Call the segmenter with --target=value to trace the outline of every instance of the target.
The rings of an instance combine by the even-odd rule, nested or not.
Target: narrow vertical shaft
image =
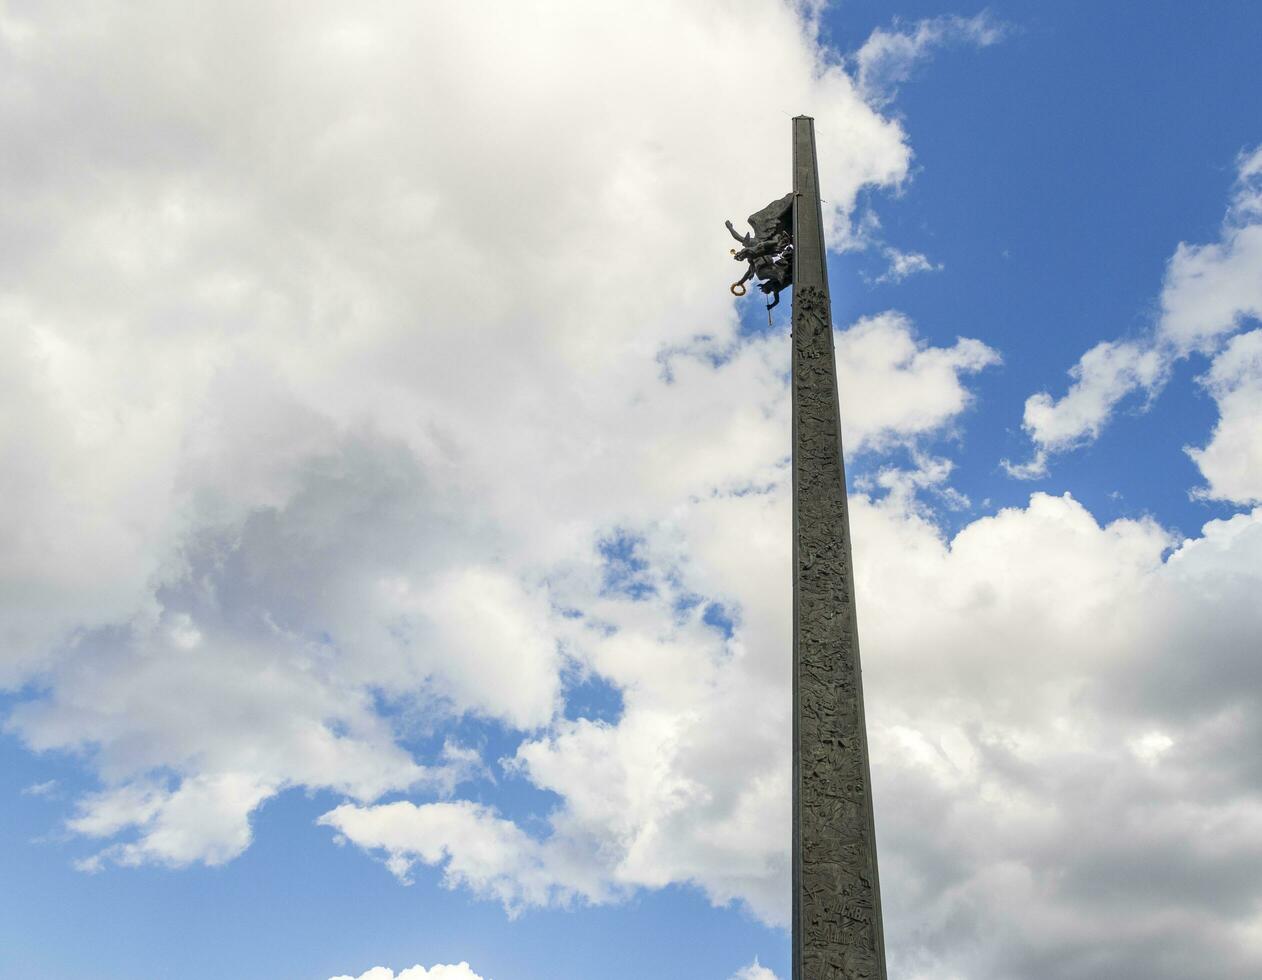
[[[794,627],[793,807],[793,980],[887,980],[853,584],[850,537],[840,426],[838,392],[813,122],[809,117],[793,118],[794,257],[792,362]]]

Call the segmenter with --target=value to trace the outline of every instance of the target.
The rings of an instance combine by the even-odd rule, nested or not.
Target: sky
[[[1234,980],[1262,975],[1262,189],[1261,8],[1251,3],[1007,3],[532,0],[510,4],[13,2],[0,10],[0,977],[291,980],[788,980],[790,684],[788,310],[734,299],[726,229],[789,190],[790,116],[815,116],[827,232],[886,936],[891,975],[910,980]]]

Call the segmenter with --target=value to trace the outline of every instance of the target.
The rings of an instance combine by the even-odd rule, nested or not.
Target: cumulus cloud
[[[757,957],[751,964],[733,974],[730,980],[778,980],[774,972],[764,967],[759,963]]]
[[[311,5],[295,20],[282,5],[94,5],[7,14],[3,43],[12,98],[4,102],[6,211],[0,218],[0,323],[7,355],[0,367],[0,636],[0,684],[26,691],[4,723],[33,749],[80,752],[103,785],[74,804],[70,828],[104,844],[84,865],[226,861],[248,845],[256,806],[289,787],[325,788],[364,804],[397,790],[444,798],[491,763],[445,752],[417,759],[399,737],[470,714],[523,732],[546,730],[562,708],[562,676],[582,663],[567,644],[568,613],[549,588],[557,568],[586,560],[611,528],[652,519],[696,496],[770,481],[784,461],[784,336],[738,342],[721,218],[781,192],[788,173],[787,122],[755,140],[733,117],[781,118],[781,106],[816,113],[830,223],[844,226],[860,186],[898,186],[910,156],[901,125],[876,113],[816,39],[809,9],[753,3],[642,6],[629,21],[592,5],[513,5],[491,27],[471,8]],[[755,61],[779,79],[774,91],[746,84]]]
[[[419,964],[396,973],[391,969],[384,967],[375,967],[356,977],[345,975],[330,978],[330,980],[485,980],[482,976],[473,972],[468,963],[463,961],[458,964],[437,964],[427,969]]]
[[[1237,938],[1252,929],[1262,862],[1256,819],[1262,772],[1252,761],[1262,746],[1255,637],[1262,626],[1254,597],[1262,582],[1262,510],[1207,524],[1198,536],[1181,541],[1151,520],[1099,523],[1073,498],[1035,494],[1025,506],[973,521],[949,540],[909,495],[856,496],[853,514],[883,880],[892,961],[911,975],[1116,977],[1181,977],[1199,957],[1217,978],[1248,976],[1262,964],[1257,951]],[[523,841],[504,817],[469,806],[458,817],[478,826],[455,833],[444,823],[457,814],[404,804],[340,807],[324,820],[405,874],[418,862],[445,866],[446,879],[507,903],[605,901],[627,888],[691,880],[719,904],[740,897],[762,918],[783,924],[787,916],[787,675],[775,643],[788,631],[787,608],[750,598],[774,592],[787,574],[787,489],[782,485],[766,493],[717,495],[647,533],[641,554],[657,575],[651,597],[607,596],[578,604],[592,617],[573,621],[574,643],[588,663],[625,693],[619,720],[561,722],[517,750],[516,775],[561,797],[544,834]],[[728,636],[695,608],[680,613],[680,594],[689,591],[728,603],[735,626]],[[933,834],[925,833],[925,813],[935,813]]]
[[[889,264],[885,272],[875,279],[876,283],[897,283],[917,273],[939,271],[943,270],[943,265],[934,263],[922,253],[902,251],[891,246],[884,246],[881,251]]]
[[[1023,426],[1037,446],[1034,458],[1018,465],[1004,459],[1003,466],[1010,475],[1020,478],[1034,478],[1046,475],[1049,454],[1064,451],[1095,440],[1120,401],[1137,388],[1154,393],[1169,371],[1169,358],[1147,342],[1105,342],[1089,349],[1069,372],[1073,382],[1068,392],[1056,401],[1046,391],[1029,397],[1025,404]]]
[[[1236,183],[1219,242],[1200,245],[1179,244],[1167,264],[1160,300],[1160,317],[1153,331],[1134,340],[1101,342],[1086,352],[1069,372],[1072,382],[1067,393],[1057,399],[1045,391],[1030,396],[1024,406],[1023,427],[1036,446],[1033,458],[1023,463],[1002,463],[1010,474],[1023,479],[1046,475],[1049,456],[1094,441],[1124,400],[1137,391],[1151,399],[1157,395],[1175,363],[1195,353],[1216,356],[1227,339],[1246,324],[1262,316],[1262,156],[1261,147],[1239,158]],[[1239,354],[1222,353],[1229,360],[1220,373],[1224,375],[1240,370]],[[1247,503],[1258,496],[1232,496],[1233,490],[1220,495],[1212,488],[1213,476],[1204,473],[1211,482],[1210,494]],[[1211,392],[1218,396],[1213,368],[1207,381]],[[1221,464],[1216,456],[1192,455],[1199,463],[1202,458]],[[1228,429],[1234,428],[1225,418],[1222,424]]]
[[[1237,180],[1220,241],[1203,245],[1180,243],[1168,265],[1161,298],[1160,335],[1180,353],[1193,350],[1210,351],[1217,349],[1221,339],[1238,329],[1245,320],[1262,318],[1262,146],[1239,158]]]
[[[444,881],[501,901],[512,913],[527,905],[611,901],[638,887],[657,887],[684,880],[701,886],[717,905],[741,899],[768,921],[785,923],[788,694],[780,639],[789,628],[786,607],[754,598],[776,595],[788,575],[787,470],[771,438],[763,485],[721,488],[660,520],[638,526],[640,559],[647,571],[632,590],[609,592],[606,572],[594,550],[552,568],[553,599],[576,614],[556,624],[564,646],[584,667],[622,692],[623,712],[619,722],[557,719],[543,736],[524,741],[511,761],[510,772],[560,796],[565,805],[550,816],[551,834],[536,840],[484,807],[431,804],[344,805],[321,818],[344,838],[378,855],[404,880],[418,863],[443,867]],[[919,342],[908,319],[887,313],[836,334],[847,437],[856,450],[942,430],[970,404],[959,375],[996,363],[996,353],[974,339],[937,349]],[[941,488],[951,467],[946,461],[924,459],[920,474],[883,474],[878,481],[888,489],[900,478],[898,498],[914,508],[916,487]],[[728,637],[708,616],[713,603],[738,613],[741,627]],[[787,429],[782,379],[772,418]]]
[[[878,447],[935,431],[958,417],[973,400],[961,377],[1000,363],[1000,354],[979,340],[960,338],[950,348],[933,348],[919,341],[908,317],[893,311],[862,319],[837,336],[836,343],[844,428],[848,448],[856,451],[866,447]]]
[[[68,822],[71,830],[94,837],[113,837],[126,827],[142,828],[139,842],[118,844],[80,863],[82,870],[97,871],[107,859],[126,865],[154,862],[178,867],[198,860],[209,865],[221,864],[239,855],[250,844],[249,814],[276,789],[250,774],[227,773],[186,777],[175,790],[134,783],[80,800],[80,815]]]
[[[414,864],[442,865],[448,887],[466,887],[476,894],[500,901],[512,915],[527,907],[569,903],[579,896],[595,903],[608,896],[608,885],[594,868],[582,864],[583,853],[568,853],[554,842],[539,844],[513,823],[494,814],[489,808],[466,801],[431,803],[418,806],[406,800],[366,808],[347,803],[321,816],[320,823],[336,829],[342,838],[370,850],[380,851],[386,866],[402,881],[408,884]]]
[[[1209,443],[1201,448],[1190,449],[1189,453],[1207,480],[1207,486],[1199,492],[1209,498],[1247,504],[1262,502],[1262,346],[1262,330],[1254,330],[1233,338],[1213,360],[1210,370],[1200,381],[1216,400],[1219,416]]]
[[[1028,506],[976,521],[947,542],[888,503],[860,503],[855,513],[859,597],[865,626],[865,682],[871,702],[878,818],[882,833],[888,935],[911,937],[895,954],[919,975],[1180,977],[1198,971],[1196,957],[1210,957],[1216,977],[1246,976],[1258,969],[1258,949],[1236,938],[1256,928],[1257,825],[1258,773],[1214,752],[1224,739],[1252,745],[1255,690],[1257,613],[1248,597],[1261,584],[1262,511],[1207,524],[1199,537],[1178,542],[1152,522],[1117,521],[1102,527],[1072,498],[1035,495]],[[970,954],[958,940],[961,932],[982,939]],[[923,814],[935,813],[935,833],[924,835]],[[1232,851],[1246,866],[1227,870]]]
[[[1006,34],[1006,27],[992,18],[987,12],[967,18],[955,15],[926,18],[907,26],[897,19],[890,30],[876,29],[853,56],[859,90],[874,105],[885,105],[893,99],[900,84],[908,80],[919,63],[923,62],[936,47],[962,43],[984,47],[999,42]]]

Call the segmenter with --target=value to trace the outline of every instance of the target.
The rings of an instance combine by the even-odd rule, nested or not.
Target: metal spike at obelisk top
[[[801,116],[793,118],[793,241],[792,360],[794,632],[793,645],[793,980],[887,980],[861,675],[829,289],[819,193],[813,118]]]

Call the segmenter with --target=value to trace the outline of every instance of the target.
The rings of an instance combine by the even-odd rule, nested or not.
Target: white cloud
[[[959,511],[972,506],[969,498],[951,486],[948,481],[955,464],[946,458],[931,456],[913,448],[910,455],[914,467],[910,469],[895,465],[883,466],[874,473],[863,474],[855,479],[857,488],[868,493],[884,493],[888,503],[895,503],[909,513],[917,513],[932,517],[933,509],[922,502],[922,495],[934,498],[949,509]]]
[[[901,127],[870,109],[792,7],[752,2],[719,8],[649,3],[630,21],[592,6],[516,5],[490,29],[471,8],[312,5],[295,21],[279,6],[219,7],[211,15],[169,4],[16,14],[4,31],[20,83],[1,111],[10,161],[0,243],[16,259],[3,270],[0,478],[7,506],[0,514],[0,682],[41,692],[17,705],[6,725],[35,749],[83,752],[103,787],[80,802],[70,827],[107,843],[88,863],[226,861],[249,843],[251,809],[288,787],[327,788],[365,804],[392,790],[449,796],[460,781],[492,774],[480,759],[415,758],[398,744],[401,731],[471,713],[524,731],[546,728],[559,710],[568,623],[549,586],[557,568],[584,561],[610,527],[648,522],[700,495],[773,482],[784,458],[786,339],[737,343],[721,221],[781,192],[788,173],[788,121],[756,139],[729,119],[752,112],[778,119],[782,105],[816,114],[830,224],[844,226],[860,186],[898,186],[910,156]],[[846,406],[857,439],[892,440],[947,426],[967,398],[956,378],[986,356],[917,345],[906,323],[867,343],[870,368],[896,385],[909,372],[933,388],[910,418]],[[776,75],[775,90],[747,84],[750,63]]]
[[[889,936],[919,937],[915,944],[892,939],[898,960],[929,963],[921,975],[1050,976],[1041,957],[1057,953],[1063,976],[1183,976],[1191,958],[1214,947],[1220,932],[1246,922],[1259,851],[1250,845],[1260,774],[1211,748],[1232,739],[1255,740],[1254,695],[1237,686],[1257,670],[1254,637],[1261,622],[1249,596],[1261,583],[1262,511],[1211,524],[1162,562],[1170,537],[1152,523],[1119,521],[1102,528],[1073,500],[1035,495],[1027,509],[1005,511],[967,526],[947,545],[889,505],[859,504],[854,515],[868,692]],[[1230,944],[1212,972],[1223,977],[1250,975],[1259,964],[1240,944]],[[1242,844],[1250,868],[1228,873],[1209,827]],[[1214,880],[1242,899],[1218,903],[1191,883]],[[974,958],[955,940],[961,929],[987,938]],[[1163,922],[1183,923],[1176,955]],[[1151,750],[1152,762],[1137,770],[1132,745]],[[926,837],[921,815],[935,813],[935,833]],[[1204,841],[1174,856],[1177,839]],[[1087,967],[1065,965],[1071,950]]]
[[[1101,527],[1073,498],[1035,494],[1028,505],[971,522],[948,542],[909,496],[854,499],[853,520],[891,960],[920,976],[1045,975],[1037,964],[1050,948],[1087,965],[1065,976],[1093,977],[1096,963],[1120,977],[1183,977],[1188,960],[1174,954],[1162,922],[1179,921],[1188,958],[1218,948],[1222,931],[1244,927],[1262,864],[1251,838],[1262,771],[1248,762],[1262,745],[1254,639],[1262,627],[1254,597],[1262,581],[1262,510],[1206,525],[1200,536],[1181,543],[1152,521],[1119,520]],[[680,618],[675,594],[585,600],[591,618],[617,631],[574,624],[572,643],[594,670],[624,691],[625,710],[618,723],[561,723],[517,752],[517,773],[562,798],[544,835],[499,848],[516,831],[486,812],[477,832],[434,832],[431,815],[400,805],[335,810],[339,830],[350,814],[366,822],[350,839],[432,863],[466,861],[479,870],[446,875],[497,897],[602,901],[622,888],[691,880],[719,904],[740,897],[764,918],[784,923],[787,910],[787,671],[776,638],[787,634],[787,608],[753,598],[775,592],[787,574],[784,486],[769,493],[712,497],[648,533],[645,554],[664,582],[729,603],[737,626],[730,639],[703,624],[698,610]],[[1215,961],[1212,977],[1247,976],[1260,962],[1236,943]],[[1236,898],[1213,903],[1197,882],[1216,881]],[[576,881],[577,866],[616,891]],[[516,889],[496,882],[505,869],[519,881]],[[934,834],[923,831],[926,812],[936,814]],[[961,928],[985,942],[958,943]]]
[[[992,19],[988,13],[984,12],[971,17],[945,16],[923,19],[906,27],[896,18],[892,30],[876,29],[854,55],[859,91],[874,105],[884,105],[894,98],[899,85],[910,78],[916,66],[927,58],[933,49],[949,44],[965,43],[983,47],[999,42],[1006,34],[1006,27]]]
[[[701,331],[729,335],[734,322],[721,289],[729,262],[716,216],[757,206],[786,180],[787,126],[756,140],[728,121],[752,110],[744,68],[755,59],[779,79],[756,98],[817,112],[830,214],[843,217],[860,185],[898,183],[909,159],[901,128],[864,107],[842,70],[820,68],[814,43],[787,7],[749,3],[722,13],[731,31],[711,32],[718,8],[644,5],[630,21],[585,4],[548,14],[519,3],[488,32],[476,11],[368,6],[353,15],[316,4],[296,23],[280,21],[281,7],[222,8],[209,31],[176,4],[84,9],[44,20],[28,11],[16,67],[23,79],[3,119],[13,158],[2,235],[9,263],[0,320],[6,338],[4,435],[6,662],[10,678],[39,665],[57,638],[86,624],[123,623],[146,603],[191,529],[211,518],[230,527],[260,508],[283,506],[346,426],[367,420],[418,457],[449,495],[482,492],[492,473],[519,481],[538,452],[590,451],[563,474],[572,482],[608,457],[596,437],[655,383],[652,355]],[[135,35],[190,69],[172,80],[167,58],[137,56]],[[566,180],[558,180],[555,145],[567,146]],[[679,113],[680,91],[706,111]],[[645,59],[673,64],[672,73],[649,72]],[[92,32],[67,29],[91,14]],[[670,290],[643,288],[668,275]]]
[[[854,452],[864,447],[876,447],[932,432],[952,421],[971,404],[971,397],[960,378],[1001,362],[998,353],[978,340],[961,338],[950,348],[930,348],[918,340],[910,320],[893,311],[862,319],[837,336],[836,342],[844,428],[848,449]]]
[[[1161,294],[1159,322],[1151,333],[1135,340],[1102,342],[1087,351],[1070,371],[1072,383],[1067,394],[1055,400],[1047,391],[1030,396],[1025,403],[1023,426],[1035,445],[1035,456],[1024,464],[1002,463],[1011,475],[1026,479],[1046,475],[1049,455],[1094,441],[1125,398],[1140,390],[1150,399],[1158,393],[1176,362],[1196,352],[1214,355],[1229,336],[1251,320],[1262,317],[1262,170],[1262,148],[1239,157],[1236,183],[1219,242],[1202,245],[1179,244],[1167,265]]]
[[[356,977],[345,975],[330,978],[330,980],[485,980],[482,976],[474,972],[466,961],[458,964],[437,964],[427,969],[419,964],[396,973],[391,969],[384,967],[375,967]]]
[[[564,848],[538,844],[513,823],[498,816],[488,808],[465,800],[418,805],[405,801],[366,807],[346,803],[325,814],[319,821],[362,848],[379,851],[386,865],[402,882],[410,882],[415,863],[443,867],[444,881],[449,887],[467,887],[476,894],[500,901],[512,915],[527,907],[569,903],[579,896],[596,903],[608,895],[608,887],[596,870],[571,861]]]
[[[760,964],[757,958],[752,963],[733,974],[730,980],[778,980],[774,972],[765,967]]]
[[[141,787],[134,783],[80,801],[80,815],[68,823],[71,830],[94,837],[110,837],[131,826],[143,829],[139,842],[114,845],[82,863],[83,870],[98,870],[106,858],[127,866],[153,862],[179,867],[196,861],[215,866],[238,856],[251,842],[249,814],[276,789],[250,774],[224,773],[185,778],[174,792],[157,786]]]
[[[557,709],[560,695],[560,660],[546,596],[526,594],[514,580],[503,572],[483,569],[461,569],[443,577],[420,598],[420,607],[432,625],[428,641],[436,651],[430,655],[446,666],[445,674],[456,702],[504,719],[515,728],[533,728],[547,723]],[[407,594],[410,584],[404,581],[396,585]]]
[[[1025,464],[1002,463],[1009,474],[1021,478],[1045,476],[1048,454],[1067,450],[1095,439],[1121,400],[1135,389],[1142,389],[1154,394],[1168,372],[1170,360],[1148,343],[1105,341],[1090,349],[1070,371],[1073,382],[1065,396],[1055,401],[1046,391],[1032,396],[1025,403],[1023,426],[1038,447],[1034,460]]]
[[[1181,354],[1191,350],[1216,351],[1221,339],[1238,330],[1246,319],[1262,319],[1262,147],[1239,157],[1236,184],[1220,241],[1204,245],[1180,243],[1168,264],[1161,299],[1160,337]]]
[[[888,269],[876,279],[876,283],[897,283],[917,273],[923,272],[942,271],[943,265],[934,263],[921,253],[915,252],[905,252],[891,246],[884,246],[881,251],[889,263]]]
[[[1205,497],[1245,504],[1262,502],[1262,330],[1254,330],[1233,338],[1213,360],[1210,371],[1201,380],[1217,402],[1219,417],[1209,443],[1202,448],[1188,451],[1209,483],[1203,491]]]

